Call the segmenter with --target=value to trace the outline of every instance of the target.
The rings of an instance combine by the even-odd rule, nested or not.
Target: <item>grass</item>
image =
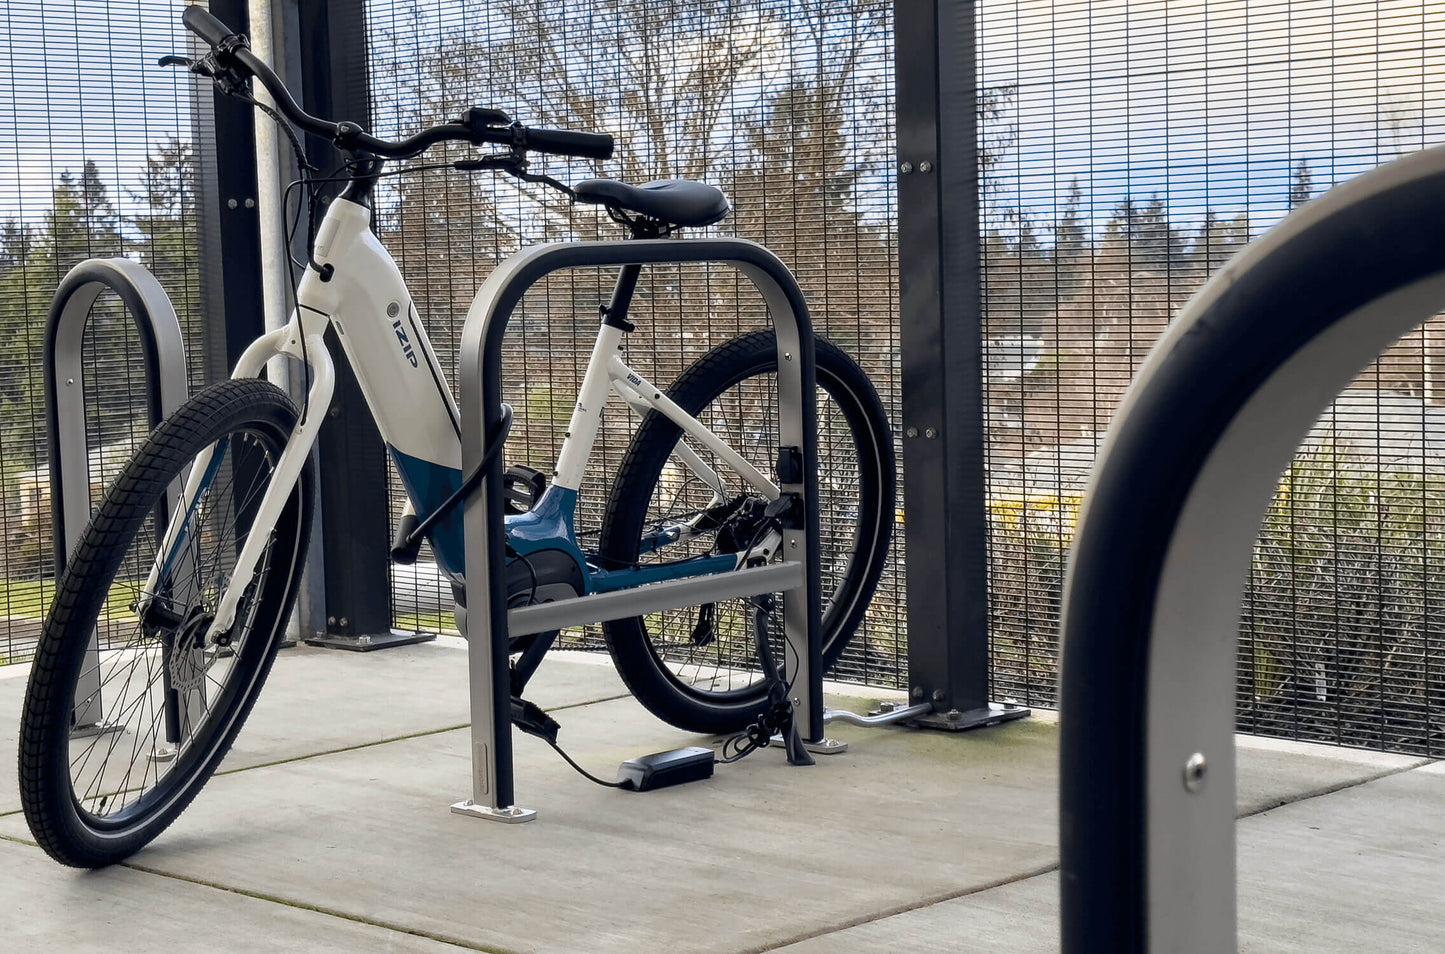
[[[44,619],[48,612],[56,590],[55,580],[17,580],[0,577],[0,613],[12,617],[35,619]],[[128,586],[113,586],[108,596],[105,614],[105,619],[116,619],[128,615],[132,592]]]
[[[55,591],[55,583],[51,580],[16,580],[0,578],[0,609],[5,615],[29,618],[43,618],[47,613]]]
[[[397,613],[394,618],[393,626],[398,629],[421,632],[444,633],[457,633],[455,620],[451,614],[421,614]]]

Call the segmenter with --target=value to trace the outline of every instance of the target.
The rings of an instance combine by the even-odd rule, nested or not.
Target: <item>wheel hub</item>
[[[206,633],[214,619],[214,615],[197,606],[192,608],[186,615],[181,625],[176,629],[167,649],[167,668],[173,689],[183,694],[198,690],[215,658],[213,654],[207,652],[204,643]]]

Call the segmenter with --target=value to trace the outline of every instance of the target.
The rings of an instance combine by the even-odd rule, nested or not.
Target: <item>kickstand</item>
[[[815,760],[805,747],[797,728],[797,723],[788,698],[788,688],[777,668],[768,640],[768,617],[775,603],[771,594],[763,594],[753,597],[755,630],[760,658],[763,665],[769,700],[769,709],[765,718],[782,734],[787,761],[791,765],[814,765]]]
[[[783,731],[785,750],[789,765],[811,765],[816,764],[814,758],[807,750],[798,732],[795,720],[790,716]]]

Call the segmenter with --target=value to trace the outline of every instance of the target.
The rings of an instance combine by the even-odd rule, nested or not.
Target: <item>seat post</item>
[[[632,332],[636,327],[626,319],[640,274],[641,264],[628,264],[621,267],[609,304],[603,309],[602,318],[603,324],[618,328],[625,332]]]

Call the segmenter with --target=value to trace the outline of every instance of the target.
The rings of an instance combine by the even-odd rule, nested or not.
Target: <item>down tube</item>
[[[409,292],[391,256],[361,220],[364,208],[339,201],[332,206],[346,205],[337,230],[335,246],[339,271],[346,270],[346,292],[330,319],[416,513],[428,515],[462,485],[460,428],[457,407]],[[464,573],[461,509],[445,516],[431,532],[433,550],[442,571],[459,583]]]

